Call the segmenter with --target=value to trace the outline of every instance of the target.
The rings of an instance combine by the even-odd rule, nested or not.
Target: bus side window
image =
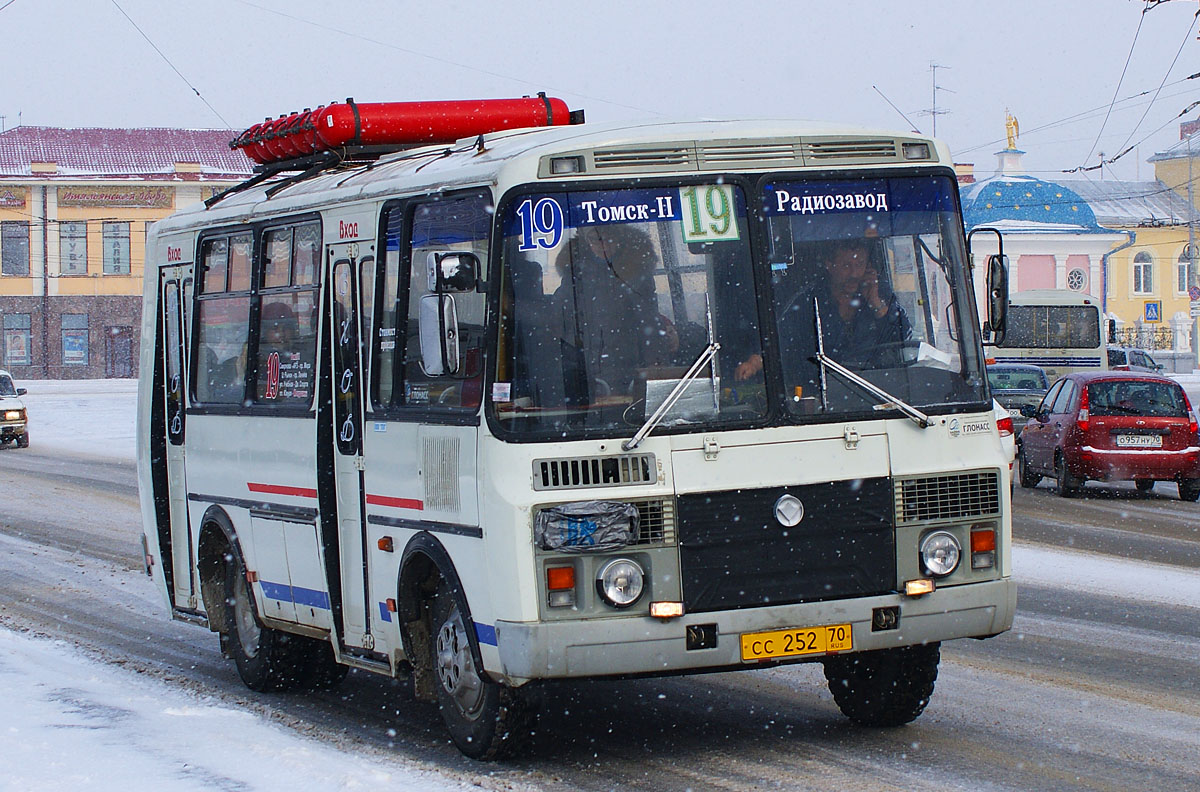
[[[235,277],[230,283],[230,251],[235,253],[235,268],[239,267],[243,252],[249,249],[251,235],[248,233],[205,240],[201,254],[200,293],[197,298],[196,375],[193,379],[194,396],[202,404],[241,404],[245,401],[248,328],[250,304],[249,283]]]
[[[320,241],[320,227],[317,222],[269,229],[263,234],[261,245],[260,307],[256,337],[255,403],[283,407],[307,407],[314,393],[317,325],[317,293],[314,285],[315,261]]]
[[[487,278],[489,245],[492,222],[492,201],[489,192],[440,196],[393,209],[386,219],[385,295],[378,322],[378,356],[376,360],[379,403],[416,408],[477,410],[481,403],[482,365],[486,323],[486,289],[481,285],[475,289],[452,294],[457,317],[460,366],[455,374],[428,375],[422,364],[419,325],[421,299],[431,293],[428,269],[428,253],[458,251],[473,253],[480,260],[480,283]],[[396,295],[394,309],[388,305],[392,294]]]

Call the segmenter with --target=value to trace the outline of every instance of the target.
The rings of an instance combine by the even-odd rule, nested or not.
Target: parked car
[[[1133,480],[1140,491],[1149,491],[1157,480],[1177,482],[1180,500],[1195,501],[1200,497],[1200,442],[1196,416],[1185,393],[1177,382],[1159,375],[1129,372],[1093,372],[1068,374],[1057,380],[1038,406],[1021,408],[1028,420],[1020,436],[1017,460],[1019,479],[1023,487],[1035,487],[1043,476],[1055,478],[1059,495],[1071,496],[1088,480]]]
[[[1163,364],[1157,363],[1148,353],[1141,349],[1125,347],[1109,347],[1107,351],[1108,355],[1108,369],[1115,371],[1141,371],[1155,373],[1161,372],[1164,368]]]
[[[994,398],[1007,410],[1013,421],[1013,429],[1018,435],[1027,420],[1020,411],[1024,405],[1037,406],[1048,389],[1050,384],[1045,372],[1039,367],[1031,364],[993,364],[987,366],[987,375]]]
[[[16,388],[10,374],[4,370],[0,370],[0,445],[5,445],[11,441],[15,441],[18,448],[27,448],[29,443],[26,406],[19,397],[27,392],[25,388]]]

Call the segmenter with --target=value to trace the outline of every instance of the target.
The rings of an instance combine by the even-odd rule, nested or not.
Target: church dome
[[[997,225],[1039,227],[1045,225],[1069,227],[1074,231],[1109,231],[1099,226],[1092,208],[1076,192],[1058,183],[1023,175],[1000,175],[972,185],[962,192],[964,218],[968,227]]]

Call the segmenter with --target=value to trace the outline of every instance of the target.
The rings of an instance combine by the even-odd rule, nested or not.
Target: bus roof
[[[673,122],[657,120],[508,130],[446,144],[419,147],[384,155],[375,161],[344,163],[303,179],[284,172],[246,190],[225,195],[210,208],[202,204],[176,213],[157,225],[158,234],[313,210],[330,205],[490,183],[502,189],[523,182],[682,173],[882,167],[953,164],[948,149],[942,143],[921,135],[800,120],[726,120]],[[552,176],[542,160],[566,155],[583,156],[584,171]],[[904,144],[929,144],[928,158],[907,159]]]

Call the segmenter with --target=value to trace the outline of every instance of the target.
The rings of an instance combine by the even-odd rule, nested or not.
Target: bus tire
[[[435,679],[435,694],[440,713],[454,743],[464,755],[477,760],[493,760],[510,754],[525,743],[531,732],[534,714],[524,696],[516,690],[491,681],[476,664],[477,653],[472,645],[458,600],[443,580],[433,596],[430,605],[431,627],[431,662]]]
[[[239,558],[231,558],[226,565],[225,590],[227,621],[225,646],[234,660],[239,675],[245,685],[256,692],[285,691],[305,686],[307,656],[311,651],[307,643],[313,640],[265,627],[258,618],[244,568]]]
[[[840,710],[851,720],[860,725],[872,727],[895,727],[911,722],[923,712],[933,692],[940,659],[940,643],[930,644],[833,656],[824,660],[824,669],[830,691]]]
[[[1023,448],[1018,454],[1018,468],[1020,483],[1023,488],[1035,488],[1043,477],[1030,469]]]

